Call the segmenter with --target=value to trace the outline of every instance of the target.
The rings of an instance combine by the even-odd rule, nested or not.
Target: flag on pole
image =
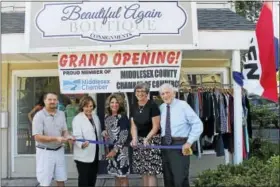
[[[275,60],[277,72],[279,69],[279,59],[280,61],[279,56],[279,1],[274,1],[273,4],[273,21],[274,27],[273,25],[274,29],[274,37],[275,53]]]
[[[271,101],[278,102],[277,86],[276,77],[276,63],[277,59],[275,40],[274,29],[273,2],[264,2],[263,6],[261,10],[259,18],[256,25],[256,29],[254,35],[250,41],[249,49],[247,53],[242,60],[243,64],[243,68],[242,72],[233,72],[233,77],[237,84],[243,87],[249,93],[255,94],[260,96]]]

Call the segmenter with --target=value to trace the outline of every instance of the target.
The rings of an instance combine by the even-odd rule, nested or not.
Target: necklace
[[[138,106],[140,114],[141,113],[142,113],[145,106],[145,105],[141,106]]]
[[[148,103],[146,101],[144,105],[140,105],[138,102],[138,108],[140,113],[142,113],[146,104]]]

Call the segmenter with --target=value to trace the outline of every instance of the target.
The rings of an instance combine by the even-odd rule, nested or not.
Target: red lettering
[[[67,65],[68,59],[67,61],[68,57],[65,53],[63,56],[62,54],[59,61],[60,67],[65,67]]]
[[[153,52],[152,55],[150,63],[153,64],[155,63],[155,58],[157,53],[155,52]]]
[[[150,52],[144,52],[143,54],[142,52],[141,60],[141,64],[148,64],[150,59],[150,54],[151,56]]]
[[[88,66],[96,66],[97,62],[98,55],[97,54],[93,55],[95,54],[90,54],[88,64]]]
[[[107,54],[101,53],[100,56],[100,65],[103,66],[107,63],[108,58]]]
[[[76,54],[71,54],[70,56],[69,67],[77,67],[76,62],[78,58]]]
[[[161,64],[159,63],[164,64],[165,63],[166,53],[167,52],[158,52],[157,58],[156,61],[157,64]]]
[[[133,53],[132,60],[132,64],[137,65],[139,62],[139,57],[140,53]]]
[[[130,53],[123,53],[123,65],[126,65],[127,63],[131,58],[131,57]]]
[[[86,66],[86,55],[84,54],[83,53],[79,61],[79,67],[82,66]]]
[[[181,54],[180,50],[178,53],[177,51],[176,61],[176,65],[178,62],[179,58]]]
[[[121,54],[120,53],[116,53],[113,58],[113,61],[114,65],[119,65],[121,61]]]
[[[167,62],[170,64],[174,63],[175,58],[176,59],[175,55],[176,56],[175,52],[169,52],[167,56]]]

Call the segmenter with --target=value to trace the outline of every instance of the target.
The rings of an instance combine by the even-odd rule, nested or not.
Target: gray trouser
[[[190,156],[185,156],[182,154],[182,150],[170,149],[164,149],[162,150],[163,168],[164,186],[167,187],[189,187],[189,172],[190,160]],[[171,145],[182,145],[187,142],[183,140],[184,141],[173,141]],[[162,140],[162,144],[165,145],[163,138]]]

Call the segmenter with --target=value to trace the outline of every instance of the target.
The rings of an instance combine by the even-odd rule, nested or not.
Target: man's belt
[[[172,141],[187,141],[188,138],[186,137],[172,137]]]
[[[172,139],[171,137],[172,141],[187,141],[188,138],[186,137],[172,137]],[[161,138],[164,139],[164,137]]]
[[[62,146],[60,146],[56,148],[50,148],[38,146],[36,146],[37,148],[47,150],[55,151],[59,150]]]

